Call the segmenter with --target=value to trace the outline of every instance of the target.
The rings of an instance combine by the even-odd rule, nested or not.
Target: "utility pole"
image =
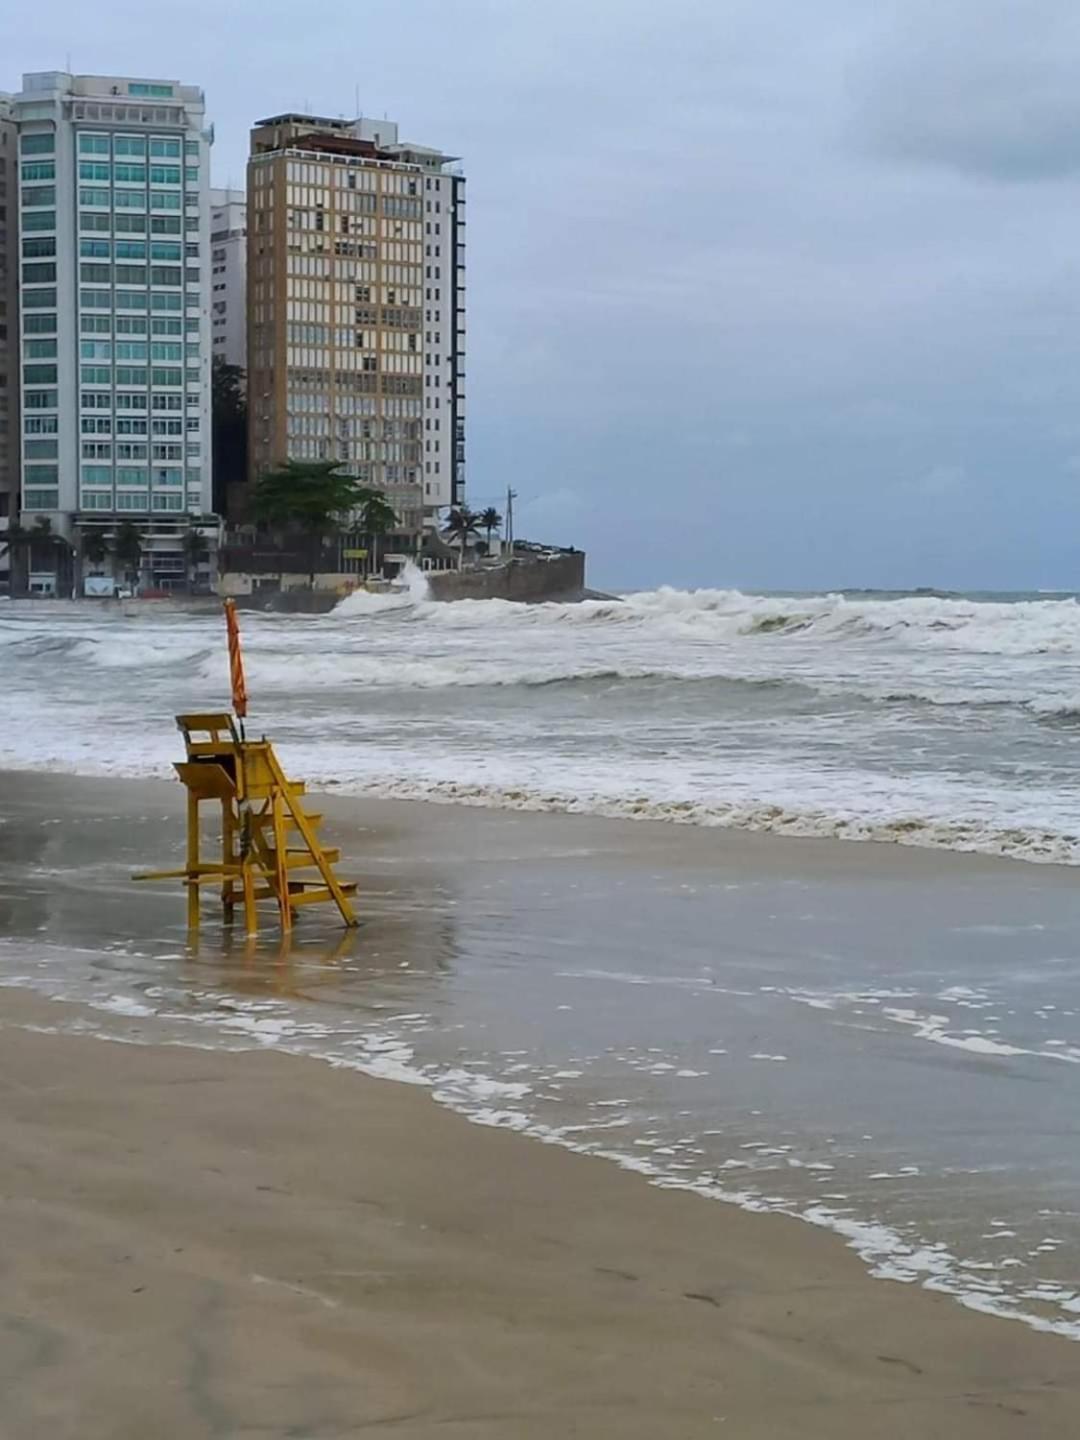
[[[517,492],[508,486],[507,492],[506,513],[506,529],[509,552],[509,557],[512,561],[514,554],[513,500],[517,497]]]

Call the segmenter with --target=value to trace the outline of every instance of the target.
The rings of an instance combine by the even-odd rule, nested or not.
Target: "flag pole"
[[[246,741],[244,721],[247,713],[247,695],[240,636],[234,599],[228,598],[223,601],[226,622],[233,710],[238,721],[241,741]]]

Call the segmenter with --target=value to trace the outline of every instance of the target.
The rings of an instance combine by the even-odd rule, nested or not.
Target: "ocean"
[[[501,831],[470,857],[446,810],[426,841],[438,879],[399,894],[392,878],[421,842],[385,843],[367,885],[386,890],[369,924],[327,963],[321,931],[300,938],[288,987],[269,947],[249,967],[187,952],[179,922],[147,935],[126,874],[145,859],[146,826],[105,815],[93,874],[103,933],[79,945],[80,852],[64,850],[62,814],[42,818],[38,847],[8,817],[6,904],[0,906],[0,978],[205,1043],[272,1044],[430,1086],[439,1098],[483,1122],[520,1129],[749,1208],[783,1210],[840,1232],[878,1274],[940,1288],[969,1304],[1080,1338],[1080,1160],[1073,1140],[1080,1069],[1080,885],[1067,868],[1080,862],[1080,606],[1072,596],[779,595],[665,589],[569,607],[355,595],[326,617],[242,616],[252,730],[272,735],[290,771],[339,794],[549,813],[551,843],[514,831],[514,853],[499,853]],[[219,617],[40,602],[0,607],[0,768],[52,775],[167,777],[178,747],[173,714],[229,703],[223,625]],[[807,867],[715,862],[707,830],[852,841],[851,876]],[[666,820],[665,840],[609,856],[601,818]],[[927,852],[972,852],[1018,863],[950,870],[927,854],[898,858],[885,841]],[[397,911],[408,913],[413,950],[403,952]],[[559,828],[560,813],[595,818]]]
[[[252,723],[272,734],[298,774],[354,793],[624,816],[915,844],[1066,862],[1080,859],[1080,776],[1074,756],[1080,717],[1080,606],[1075,599],[743,595],[737,592],[659,590],[610,601],[527,607],[496,601],[436,605],[406,597],[352,596],[327,617],[243,616]],[[174,746],[171,715],[186,708],[227,704],[229,680],[218,618],[154,613],[129,619],[103,608],[44,604],[0,609],[0,724],[8,767],[84,772],[167,775]]]

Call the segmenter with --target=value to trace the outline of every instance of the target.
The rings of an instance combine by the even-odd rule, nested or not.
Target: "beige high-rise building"
[[[248,178],[248,383],[250,460],[253,477],[285,459],[341,461],[342,470],[386,491],[403,531],[415,535],[444,508],[462,502],[464,482],[464,178],[442,152],[398,141],[397,125],[387,121],[348,121],[289,114],[258,122],[252,133]]]

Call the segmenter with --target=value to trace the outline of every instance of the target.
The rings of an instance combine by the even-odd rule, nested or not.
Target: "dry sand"
[[[80,1012],[12,989],[0,990],[0,1261],[0,1440],[393,1436],[400,1440],[738,1436],[741,1440],[1064,1437],[1080,1433],[1080,1346],[961,1309],[952,1299],[871,1277],[837,1238],[790,1219],[746,1214],[515,1134],[478,1127],[434,1104],[427,1093],[288,1055],[117,1043],[51,1031]],[[920,853],[587,821],[364,804],[359,830],[353,801],[327,805],[352,854],[365,854],[365,942],[437,948],[444,930],[418,920],[453,892],[454,869],[513,852],[530,876],[543,864],[580,867],[583,851],[645,872],[708,850],[733,868],[789,874],[806,865],[840,875],[854,897],[863,877],[887,873],[931,897],[937,880],[992,887],[1001,863]],[[130,888],[124,864],[109,870],[97,858],[168,862],[157,846],[179,810],[179,787],[0,775],[0,932],[70,944],[100,920],[99,938],[182,915],[182,899]],[[1040,896],[1072,894],[1075,876],[1031,869]],[[3,884],[3,863],[41,865],[49,884]],[[63,813],[70,825],[29,823]]]

